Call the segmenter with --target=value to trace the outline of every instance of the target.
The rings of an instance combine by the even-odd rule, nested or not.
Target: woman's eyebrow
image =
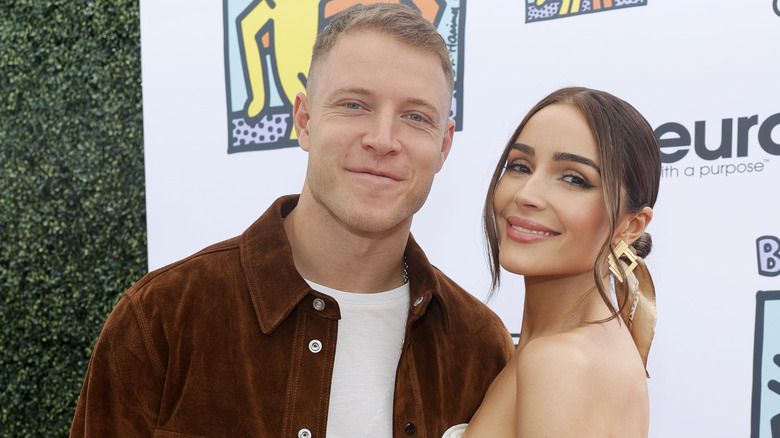
[[[556,152],[554,156],[554,161],[570,161],[587,165],[593,167],[600,175],[600,169],[598,165],[592,160],[588,158],[578,155],[570,153],[562,152]]]
[[[594,161],[588,158],[575,154],[563,152],[556,152],[553,157],[554,161],[569,161],[584,164],[593,167],[600,175],[600,168]],[[511,149],[517,150],[530,156],[534,156],[535,152],[534,148],[526,144],[520,143],[515,143],[511,145]]]
[[[525,153],[531,156],[534,156],[535,154],[534,148],[528,145],[521,143],[515,143],[511,145],[511,149],[517,150],[521,152]]]

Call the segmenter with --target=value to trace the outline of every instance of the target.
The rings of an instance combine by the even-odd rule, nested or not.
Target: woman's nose
[[[543,176],[536,172],[523,179],[517,188],[514,198],[515,203],[520,207],[538,209],[543,209],[547,206],[546,199],[547,191],[549,187]]]

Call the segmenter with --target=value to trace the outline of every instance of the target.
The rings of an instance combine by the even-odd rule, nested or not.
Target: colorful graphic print
[[[621,8],[636,6],[643,6],[647,5],[647,0],[526,0],[526,23],[566,17],[588,13],[613,10]]]
[[[780,438],[780,291],[759,291],[757,295],[757,303],[754,354],[754,363],[752,405],[751,438]]]
[[[297,93],[305,90],[312,46],[318,32],[326,26],[334,15],[352,5],[362,3],[374,3],[379,0],[255,0],[248,4],[246,0],[224,0],[225,65],[228,111],[228,153],[274,149],[299,146],[292,123],[292,106]],[[465,20],[465,0],[396,0],[417,10],[438,28],[449,48],[455,76],[451,117],[456,120],[456,130],[462,129],[463,86],[462,81],[464,41],[462,37]]]

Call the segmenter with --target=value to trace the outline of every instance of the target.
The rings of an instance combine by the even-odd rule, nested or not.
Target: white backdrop
[[[757,291],[780,290],[780,253],[773,244],[780,235],[778,187],[780,183],[780,19],[776,0],[718,1],[640,1],[636,7],[615,8],[526,23],[526,13],[536,0],[487,0],[460,2],[461,79],[463,88],[462,130],[456,133],[452,153],[436,180],[426,206],[416,215],[412,231],[434,263],[479,298],[484,298],[489,284],[480,225],[481,208],[490,173],[514,127],[537,100],[560,86],[579,85],[604,89],[634,104],[656,128],[675,122],[678,130],[660,135],[664,145],[689,133],[690,139],[662,149],[665,155],[688,151],[678,162],[666,157],[659,199],[650,231],[655,245],[647,260],[657,287],[659,321],[649,360],[652,437],[728,437],[749,436],[771,437],[768,419],[780,413],[780,394],[769,389],[771,380],[780,381],[780,324],[779,295],[766,294],[763,325],[756,331]],[[150,270],[176,260],[215,242],[241,233],[280,195],[299,192],[305,171],[306,153],[293,147],[228,154],[225,42],[225,7],[221,2],[141,1],[141,21],[149,260]],[[519,331],[523,288],[521,278],[505,274],[501,290],[490,304],[513,332]],[[698,142],[719,157],[711,160],[693,145]],[[752,406],[754,382],[761,405]],[[562,1],[546,1],[551,8]]]

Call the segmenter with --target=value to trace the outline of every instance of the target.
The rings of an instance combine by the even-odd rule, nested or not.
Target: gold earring
[[[624,255],[630,263],[624,270],[627,276],[637,265],[637,261],[636,256],[631,248],[625,241],[621,240],[614,249],[615,257],[610,253],[608,256],[609,269],[616,279],[621,283],[624,281],[616,260],[620,260]]]

